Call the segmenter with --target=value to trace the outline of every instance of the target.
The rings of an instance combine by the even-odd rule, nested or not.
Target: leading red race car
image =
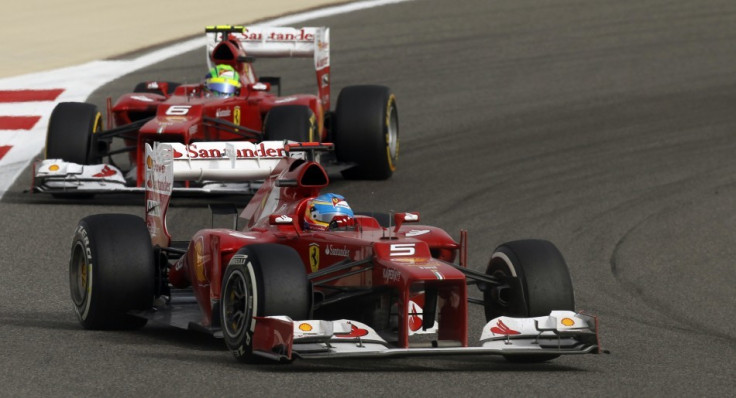
[[[70,264],[71,294],[78,317],[84,328],[141,328],[149,319],[220,336],[238,360],[249,362],[263,358],[286,361],[296,358],[368,357],[441,354],[500,354],[513,361],[543,361],[567,354],[598,353],[597,319],[574,311],[573,289],[564,258],[550,241],[526,240],[503,243],[493,252],[484,274],[467,267],[465,232],[457,242],[440,228],[417,224],[419,213],[355,214],[341,195],[320,193],[329,183],[324,167],[307,159],[283,158],[239,216],[247,222],[243,229],[206,228],[199,231],[188,241],[172,241],[166,227],[166,213],[174,182],[187,177],[175,168],[174,148],[166,143],[148,149],[146,221],[132,215],[108,214],[89,216],[80,221],[73,240]],[[478,346],[468,346],[468,302],[484,306],[486,318]],[[329,144],[302,144],[288,149],[294,151],[325,149]],[[470,298],[467,286],[478,286],[483,298]]]
[[[322,27],[289,28],[276,27],[215,26],[206,28],[208,62],[210,71],[201,83],[181,85],[166,81],[143,82],[136,86],[134,92],[120,96],[113,106],[108,99],[107,128],[103,128],[103,117],[95,105],[86,103],[60,103],[52,113],[48,125],[45,159],[35,166],[34,191],[58,195],[131,191],[143,191],[145,144],[156,141],[177,142],[185,145],[183,154],[192,159],[224,156],[224,146],[203,148],[199,142],[257,142],[266,141],[333,142],[336,149],[333,155],[321,157],[320,163],[341,172],[348,178],[388,179],[395,170],[399,146],[398,116],[395,96],[388,87],[372,85],[349,86],[341,90],[335,111],[331,111],[329,29]],[[280,95],[280,79],[275,77],[256,77],[252,63],[260,57],[313,57],[318,89],[316,94]],[[202,181],[176,188],[196,192],[254,193],[241,184],[223,184],[219,181]],[[251,158],[267,158],[271,157],[257,152]]]

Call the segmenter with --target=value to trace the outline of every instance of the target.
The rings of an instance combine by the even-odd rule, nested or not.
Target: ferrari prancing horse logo
[[[319,260],[320,252],[318,243],[310,243],[309,248],[309,259],[310,267],[312,272],[316,272],[319,268]]]
[[[235,107],[233,111],[233,124],[240,125],[241,115],[240,107]]]

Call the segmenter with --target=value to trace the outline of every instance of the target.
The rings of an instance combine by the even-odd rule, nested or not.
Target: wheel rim
[[[512,299],[511,295],[512,293],[510,288],[508,285],[504,284],[505,285],[495,286],[491,289],[491,294],[493,302],[502,308],[509,308]],[[492,275],[492,276],[501,280],[508,278],[508,274],[501,270],[496,270]]]
[[[92,134],[96,134],[98,132],[102,130],[102,115],[99,111],[95,116],[92,127]]]
[[[309,142],[318,142],[319,140],[319,134],[316,138],[315,135],[315,130],[317,126],[316,123],[316,117],[313,112],[312,114],[310,111],[310,116],[308,121],[309,125],[308,126],[308,136],[306,137]]]
[[[86,251],[84,247],[81,243],[76,243],[70,265],[70,275],[71,293],[73,301],[80,311],[80,315],[85,316],[88,308],[88,299],[91,292],[92,284],[92,271],[91,264],[87,260]]]
[[[389,101],[386,124],[387,128],[386,135],[388,158],[390,167],[392,171],[395,170],[395,163],[398,157],[399,148],[398,127],[398,119],[393,95]]]
[[[484,293],[484,301],[491,306],[486,308],[486,315],[489,320],[503,315],[508,316],[524,316],[518,306],[523,299],[518,296],[521,292],[516,291],[516,289],[507,283],[492,286],[489,290]],[[487,273],[500,281],[506,281],[512,279],[517,275],[515,270],[505,254],[494,254]]]
[[[235,338],[243,332],[249,320],[251,311],[247,305],[248,295],[248,288],[244,274],[240,270],[236,270],[231,273],[226,282],[222,299],[223,303],[222,306],[224,329],[229,337]]]

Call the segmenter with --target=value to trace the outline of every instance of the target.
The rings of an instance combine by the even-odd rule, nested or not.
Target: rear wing
[[[304,158],[309,154],[299,144],[282,141],[265,141],[258,143],[243,141],[231,142],[199,142],[190,144],[154,142],[153,147],[147,142],[145,160],[146,221],[154,245],[168,248],[171,238],[166,226],[166,214],[175,184],[190,181],[201,183],[212,181],[240,182],[262,180],[268,178],[281,162],[287,161],[291,158]]]
[[[269,58],[294,57],[313,57],[316,74],[320,100],[325,110],[330,108],[330,81],[329,74],[330,70],[329,27],[304,27],[300,28],[284,27],[268,27],[264,26],[252,27],[225,25],[205,27],[207,63],[210,68],[214,67],[209,56],[219,42],[225,39],[237,40],[245,52],[247,56]]]

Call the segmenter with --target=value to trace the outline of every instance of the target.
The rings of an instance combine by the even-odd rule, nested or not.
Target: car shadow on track
[[[118,343],[124,343],[128,342],[138,345],[166,345],[173,346],[189,350],[204,351],[225,351],[225,347],[223,341],[207,334],[199,332],[180,329],[164,325],[150,323],[141,329],[128,331],[114,331],[104,332]],[[107,338],[105,334],[101,334],[102,338]]]
[[[0,312],[0,324],[7,327],[28,328],[47,329],[65,331],[81,329],[72,313],[48,312],[31,311],[27,312]]]
[[[96,341],[105,345],[148,347],[141,355],[159,359],[166,359],[177,362],[208,363],[221,367],[273,373],[315,373],[400,372],[404,373],[434,371],[439,372],[503,372],[569,372],[584,371],[584,369],[567,365],[559,359],[544,363],[528,364],[509,363],[500,356],[459,356],[343,359],[301,360],[297,359],[290,363],[265,362],[253,365],[238,363],[226,349],[223,340],[200,332],[179,329],[157,324],[150,324],[139,330],[125,331],[92,331],[83,329],[77,322],[73,313],[49,312],[0,312],[0,325],[24,329],[29,328],[62,331],[81,335],[87,345],[91,341]]]
[[[212,355],[216,352],[209,352],[207,356],[203,356],[201,352],[184,349],[176,353],[166,353],[146,354],[153,358],[164,358],[174,361],[201,363],[205,361],[223,368],[243,370],[274,374],[325,374],[378,373],[389,372],[393,373],[436,372],[552,372],[584,372],[588,369],[561,364],[557,364],[553,361],[545,363],[529,364],[520,364],[510,363],[499,357],[490,356],[471,359],[466,357],[423,358],[359,359],[302,360],[297,359],[290,363],[265,362],[256,364],[243,364],[236,361],[225,349],[223,343],[219,342],[214,350],[219,351],[222,355]]]
[[[510,363],[499,356],[480,356],[476,357],[460,356],[444,356],[442,357],[418,357],[367,359],[298,360],[287,365],[262,367],[262,370],[276,373],[280,372],[297,373],[342,373],[365,372],[402,372],[406,373],[431,371],[436,372],[484,372],[491,371],[495,372],[506,371],[517,372],[521,371],[544,372],[559,372],[584,371],[584,369],[557,363],[553,361],[543,363],[527,364]]]

